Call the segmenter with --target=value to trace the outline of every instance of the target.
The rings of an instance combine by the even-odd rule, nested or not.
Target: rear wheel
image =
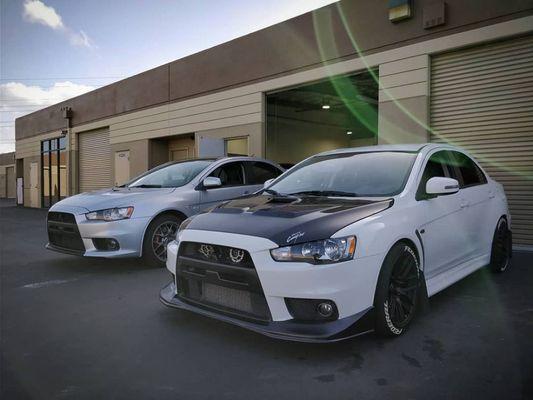
[[[511,257],[512,245],[507,222],[505,218],[501,218],[498,223],[494,233],[491,252],[490,267],[491,271],[498,273],[504,272],[509,266]]]
[[[176,238],[177,231],[182,221],[183,220],[172,214],[163,214],[163,215],[156,217],[150,224],[146,231],[143,243],[143,259],[150,265],[164,267],[165,265],[167,255],[166,248],[168,243]]]
[[[415,315],[417,307],[417,297],[420,284],[420,273],[418,259],[413,248],[405,243],[398,243],[391,249],[386,257],[381,270],[377,285],[374,303],[376,320],[375,321],[375,327],[377,334],[384,336],[397,336],[403,333]]]

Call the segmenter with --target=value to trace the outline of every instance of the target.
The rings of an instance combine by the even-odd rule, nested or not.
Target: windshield
[[[296,194],[335,196],[382,197],[396,195],[403,190],[412,166],[417,154],[406,152],[369,152],[365,153],[348,153],[318,156],[313,157],[292,169],[279,181],[267,189],[271,193],[277,193],[281,195]]]
[[[193,161],[188,161],[170,164],[158,167],[135,179],[125,186],[133,188],[134,187],[147,188],[173,188],[182,186],[188,183],[193,179],[208,166],[213,163],[214,160],[191,160]]]

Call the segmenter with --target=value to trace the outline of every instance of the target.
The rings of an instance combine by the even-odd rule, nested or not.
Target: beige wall
[[[429,56],[426,54],[381,64],[379,68],[380,89],[379,94],[378,139],[380,144],[393,143],[421,143],[429,141],[429,136],[426,128],[429,124]]]
[[[23,177],[24,183],[23,187],[24,197],[24,206],[31,207],[30,179],[30,166],[32,162],[37,162],[39,166],[38,171],[38,206],[40,206],[41,192],[40,182],[41,178],[40,163],[40,154],[35,156],[24,157],[24,170]]]
[[[131,177],[148,169],[153,162],[153,151],[149,139],[162,138],[194,132],[196,136],[201,135],[221,138],[249,136],[250,155],[265,156],[264,136],[263,93],[326,78],[330,76],[349,73],[371,67],[378,67],[382,85],[379,95],[379,115],[378,126],[380,143],[421,142],[429,140],[425,125],[428,121],[429,58],[432,54],[530,32],[533,25],[533,17],[529,16],[424,41],[370,54],[362,58],[351,59],[259,82],[190,99],[104,119],[72,128],[73,133],[109,126],[112,149],[125,150],[124,146],[131,146]],[[39,145],[41,140],[59,136],[60,132],[56,131],[16,141],[16,159],[24,158],[25,195],[25,203],[29,202],[29,195],[26,191],[30,160],[39,160]],[[75,137],[72,137],[71,150],[71,176],[77,176],[76,168],[77,160]],[[77,192],[75,178],[71,185],[72,192]],[[294,136],[291,143],[298,142]]]

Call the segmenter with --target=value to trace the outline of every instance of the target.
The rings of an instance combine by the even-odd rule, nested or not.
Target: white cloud
[[[23,15],[26,20],[33,23],[39,23],[43,25],[47,26],[53,29],[59,29],[64,28],[61,16],[56,12],[54,8],[46,5],[42,2],[38,0],[27,0],[24,4],[24,8]]]
[[[27,22],[41,24],[57,31],[61,32],[68,37],[70,43],[75,46],[91,48],[92,49],[96,48],[95,44],[83,30],[77,31],[72,29],[63,23],[62,17],[59,15],[53,7],[48,6],[39,0],[25,0],[23,7],[23,17]]]
[[[78,84],[68,81],[58,82],[48,87],[44,87],[33,85],[28,85],[18,82],[11,82],[0,85],[0,153],[14,151],[15,147],[15,130],[14,123],[15,119],[21,116],[45,107],[82,94],[95,89],[95,87],[88,85]]]

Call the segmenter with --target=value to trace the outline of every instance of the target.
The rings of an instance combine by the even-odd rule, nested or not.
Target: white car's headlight
[[[340,262],[352,259],[355,251],[356,243],[355,235],[341,238],[331,238],[323,240],[308,242],[296,245],[277,248],[270,251],[272,257],[275,261],[288,262],[305,262],[313,264],[326,264]]]
[[[90,220],[115,221],[130,218],[134,211],[134,207],[123,207],[121,208],[114,208],[101,210],[92,212],[85,214],[86,218]]]

